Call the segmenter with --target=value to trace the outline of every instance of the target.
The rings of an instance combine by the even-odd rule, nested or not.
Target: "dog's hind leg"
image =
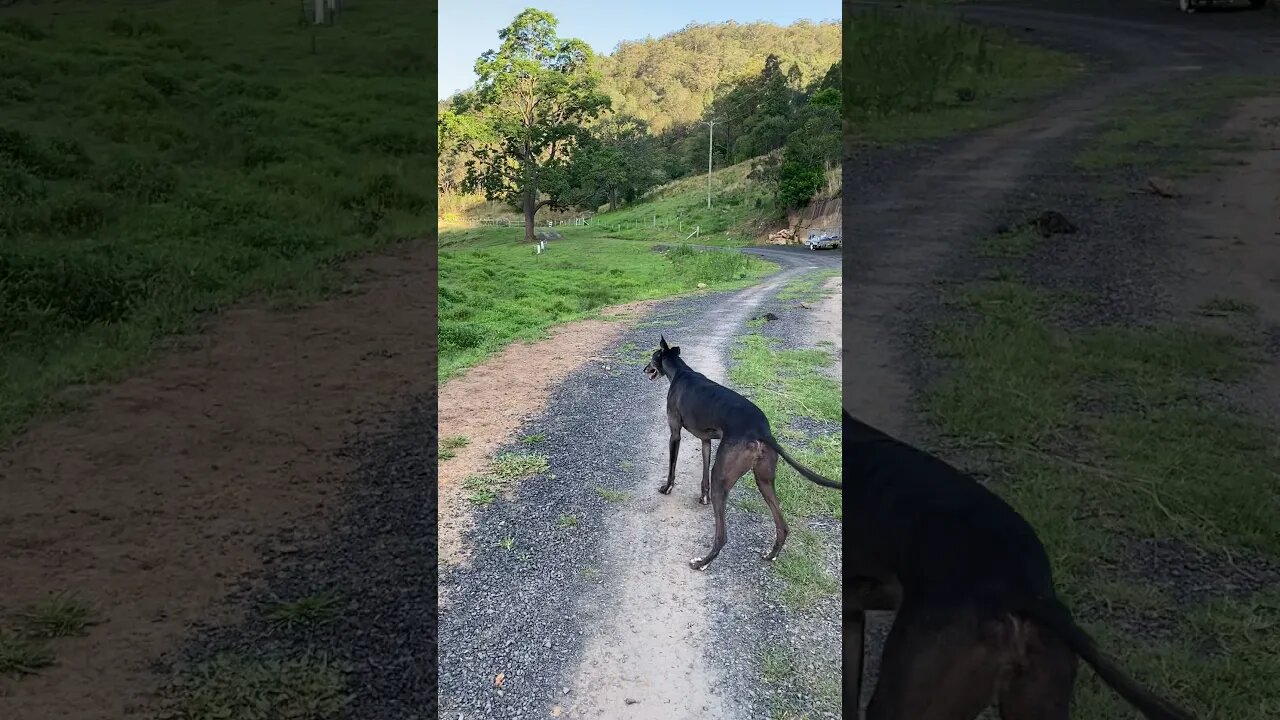
[[[775,540],[771,548],[762,553],[762,558],[767,561],[775,559],[781,551],[788,534],[788,527],[781,512],[774,485],[778,456],[773,449],[765,447],[753,467],[754,476],[758,489],[770,510],[775,524]]]
[[[981,623],[965,608],[912,606],[907,600],[896,617],[883,651],[877,687],[867,709],[866,720],[974,720],[995,697],[1004,655],[1000,632],[991,633],[990,623]]]
[[[709,503],[710,472],[712,448],[710,439],[703,439],[701,443],[703,469],[701,487],[700,503],[704,505]]]
[[[725,544],[727,535],[726,524],[727,497],[732,487],[755,463],[761,444],[756,442],[748,443],[735,443],[722,439],[711,471],[710,488],[710,498],[715,518],[715,528],[712,549],[705,557],[690,559],[690,566],[696,570],[704,570],[717,556]]]
[[[667,481],[658,489],[661,494],[671,494],[674,485],[675,471],[682,430],[682,423],[680,419],[669,412],[668,417],[670,430],[669,451],[669,467]]]
[[[1069,720],[1072,692],[1079,662],[1077,656],[1057,637],[1027,621],[1015,620],[1025,635],[1019,659],[1009,678],[999,691],[998,703],[1001,720]]]

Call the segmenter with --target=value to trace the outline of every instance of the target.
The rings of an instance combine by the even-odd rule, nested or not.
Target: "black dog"
[[[793,460],[773,438],[768,420],[760,409],[740,394],[716,383],[690,368],[679,356],[680,347],[669,347],[663,336],[643,371],[653,380],[664,375],[670,382],[667,403],[667,414],[670,430],[670,457],[668,478],[658,491],[668,495],[673,489],[677,456],[683,427],[702,440],[703,469],[700,502],[712,504],[715,516],[715,532],[712,550],[705,557],[691,559],[690,566],[702,571],[720,552],[726,541],[725,513],[728,494],[735,483],[750,470],[775,522],[776,536],[772,548],[761,555],[766,560],[773,560],[782,548],[788,533],[774,490],[774,482],[779,455],[809,481],[839,490],[841,485],[825,478]],[[710,465],[711,439],[720,440],[714,467]]]
[[[1056,594],[1049,559],[1034,530],[1012,507],[968,476],[939,459],[852,418],[846,410],[843,416],[843,473],[855,480],[844,498],[846,510],[844,572],[847,603],[845,648],[851,660],[846,677],[853,682],[852,697],[860,698],[865,610],[899,610],[883,652],[879,682],[867,712],[868,720],[972,720],[994,700],[1004,720],[1066,720],[1079,659],[1083,658],[1107,684],[1151,720],[1190,720],[1190,714],[1146,690],[1124,674],[1080,627]]]

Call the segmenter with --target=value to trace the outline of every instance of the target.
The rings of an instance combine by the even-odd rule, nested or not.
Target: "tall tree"
[[[508,27],[498,32],[502,45],[481,55],[474,67],[479,79],[474,90],[454,102],[455,111],[475,114],[484,124],[488,132],[474,133],[469,142],[474,158],[468,162],[464,187],[470,190],[482,189],[489,200],[504,200],[523,210],[526,241],[534,241],[534,216],[543,206],[562,207],[570,187],[567,176],[569,156],[583,132],[583,126],[611,106],[608,96],[599,90],[599,77],[591,65],[593,53],[582,40],[556,37],[557,19],[550,13],[529,8],[520,13]]]
[[[631,202],[651,188],[669,178],[662,168],[663,159],[654,137],[649,132],[647,122],[634,117],[620,114],[609,116],[591,128],[589,136],[575,152],[571,164],[571,178],[574,204],[595,207],[606,201],[612,211],[623,201]]]

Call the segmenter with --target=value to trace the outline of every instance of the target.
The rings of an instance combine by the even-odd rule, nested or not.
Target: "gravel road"
[[[668,497],[657,494],[666,455],[665,383],[653,383],[642,375],[643,355],[663,333],[697,369],[723,382],[733,341],[748,333],[747,320],[769,310],[782,317],[777,332],[791,345],[804,341],[805,310],[773,299],[779,289],[804,273],[837,266],[837,253],[753,249],[782,267],[758,286],[735,292],[703,295],[664,303],[599,359],[578,370],[554,393],[548,413],[531,421],[520,434],[544,437],[539,443],[509,448],[545,454],[550,471],[521,482],[513,498],[476,511],[472,563],[440,578],[451,600],[440,616],[440,691],[442,718],[580,717],[585,718],[758,718],[794,687],[758,685],[760,651],[773,641],[794,639],[824,650],[826,665],[838,664],[839,646],[835,599],[821,616],[792,617],[778,606],[776,581],[757,553],[772,537],[771,521],[730,506],[730,544],[705,574],[690,570],[686,561],[704,551],[712,530],[709,509],[697,503],[700,464],[698,443],[683,442],[675,492]],[[735,498],[750,490],[739,484]]]

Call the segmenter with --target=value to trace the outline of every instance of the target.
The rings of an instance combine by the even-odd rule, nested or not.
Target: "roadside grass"
[[[51,639],[82,636],[86,635],[90,627],[101,622],[99,614],[87,603],[72,594],[59,594],[27,607],[17,615],[16,623],[21,633],[30,638],[39,639]]]
[[[340,616],[342,609],[341,599],[333,592],[322,592],[317,594],[290,601],[284,601],[274,604],[266,613],[267,620],[279,630],[288,631],[314,628],[331,623]]]
[[[32,604],[14,613],[0,625],[0,675],[30,675],[56,664],[56,654],[51,641],[62,638],[86,636],[91,627],[103,621],[96,609],[73,594],[63,593]]]
[[[767,685],[792,686],[801,691],[794,697],[787,696],[770,703],[769,713],[770,720],[806,720],[813,717],[812,713],[821,708],[839,708],[841,700],[841,687],[838,674],[826,673],[816,674],[810,670],[797,667],[796,658],[789,648],[781,644],[771,643],[763,648],[760,659],[760,680]]]
[[[1178,83],[1175,87],[1142,94],[1119,105],[1089,148],[1078,155],[1075,162],[1081,169],[1100,172],[1125,168],[1176,178],[1186,178],[1213,168],[1215,154],[1235,149],[1247,148],[1252,141],[1243,137],[1224,137],[1206,129],[1225,116],[1233,104],[1243,98],[1273,92],[1280,88],[1275,79],[1241,76]]]
[[[811,273],[807,273],[789,282],[778,292],[777,299],[785,301],[795,300],[805,302],[816,302],[830,293],[822,287],[830,278],[839,277],[841,273],[840,268]]]
[[[515,453],[507,452],[499,455],[490,462],[489,472],[472,475],[463,479],[462,487],[469,492],[468,499],[473,505],[484,506],[492,504],[501,494],[518,480],[522,478],[545,473],[549,470],[549,461],[545,456],[534,453]]]
[[[1211,299],[1200,305],[1199,312],[1206,315],[1220,315],[1243,314],[1251,315],[1256,313],[1258,309],[1256,305],[1250,302],[1233,298],[1220,297]]]
[[[671,296],[695,290],[700,282],[715,290],[747,286],[776,267],[756,257],[734,252],[697,250],[680,244],[665,252],[654,252],[652,244],[602,237],[595,227],[563,228],[564,239],[549,242],[549,251],[538,256],[519,240],[518,231],[507,228],[481,228],[441,234],[439,309],[439,377],[442,382],[480,361],[514,341],[540,338],[553,325],[588,317],[605,307],[627,302]]]
[[[979,253],[981,257],[990,258],[1013,258],[1022,257],[1034,247],[1038,239],[1036,232],[1032,229],[1023,227],[1014,229],[985,238],[979,243]]]
[[[345,287],[340,261],[358,252],[430,232],[430,198],[417,189],[430,184],[433,139],[419,118],[432,116],[432,101],[417,89],[436,63],[417,40],[433,9],[425,5],[405,8],[390,0],[369,0],[343,13],[341,23],[319,28],[299,23],[298,6],[278,3],[181,3],[171,0],[148,4],[144,14],[116,5],[78,4],[73,10],[32,2],[9,8],[0,31],[0,194],[7,199],[0,207],[0,444],[38,415],[76,406],[58,394],[67,387],[117,379],[143,360],[164,336],[191,330],[198,318],[251,295],[298,303]]]
[[[456,450],[469,444],[469,439],[463,436],[453,436],[439,440],[438,453],[438,460],[448,460],[456,457]]]
[[[1139,678],[1205,715],[1257,720],[1275,715],[1277,691],[1275,594],[1188,606],[1177,604],[1139,579],[1119,576],[1106,568],[1123,567],[1126,538],[1175,538],[1228,553],[1250,551],[1280,559],[1280,524],[1275,522],[1274,490],[1280,462],[1271,431],[1215,405],[1206,392],[1208,384],[1237,382],[1250,371],[1242,343],[1231,336],[1175,325],[1100,328],[1066,332],[1047,319],[1069,298],[1029,287],[1017,279],[975,283],[961,289],[953,300],[967,320],[946,322],[933,335],[937,354],[953,363],[953,372],[929,394],[927,412],[949,448],[985,451],[998,468],[993,487],[1034,525],[1048,549],[1062,593],[1075,608],[1097,597],[1129,611],[1176,618],[1176,633],[1133,636],[1098,620],[1084,623]],[[1077,689],[1076,715],[1101,720],[1128,712],[1112,692],[1087,673]]]
[[[1029,103],[1081,77],[1085,66],[1075,56],[1019,41],[1007,31],[963,23],[924,6],[896,11],[876,9],[846,13],[843,18],[844,94],[848,130],[860,143],[873,145],[901,143],[939,138],[1007,122],[1021,114]]]
[[[274,720],[278,718],[296,718],[300,720],[323,720],[338,716],[351,700],[344,681],[345,667],[322,655],[308,652],[294,657],[262,657],[245,654],[225,654],[193,669],[179,679],[175,690],[181,694],[174,709],[181,720],[219,720],[223,718],[242,720]]]
[[[0,630],[0,675],[24,675],[33,674],[56,664],[55,655],[47,642],[26,636],[20,632]]]
[[[786,582],[782,600],[792,607],[799,608],[808,607],[821,598],[834,595],[839,589],[838,582],[822,567],[822,559],[825,554],[818,536],[811,531],[797,527],[790,532],[785,550],[773,561],[776,573]]]
[[[607,502],[614,503],[621,503],[630,499],[630,494],[626,492],[603,487],[598,485],[595,489],[598,495]]]
[[[545,456],[534,453],[504,453],[497,456],[491,464],[493,473],[502,479],[512,480],[522,477],[545,473],[549,468],[549,462]]]
[[[803,439],[803,444],[787,439],[789,454],[824,477],[840,478],[842,450],[839,430],[820,434],[800,433],[792,426],[805,420],[837,426],[840,420],[840,385],[821,371],[834,360],[829,349],[780,349],[778,340],[753,332],[740,340],[733,350],[728,381],[758,405],[771,422],[776,437]],[[773,569],[784,582],[783,601],[798,610],[839,591],[837,582],[825,571],[825,550],[818,536],[803,526],[803,519],[821,517],[841,519],[841,493],[813,484],[780,460],[775,485],[780,505],[793,528],[781,555],[773,561]],[[750,512],[769,513],[757,490],[735,501],[735,505]],[[741,481],[756,490],[754,477]],[[812,273],[829,277],[829,273]]]
[[[734,363],[729,372],[730,383],[754,401],[769,418],[777,434],[797,419],[805,418],[833,424],[840,420],[839,383],[823,374],[820,369],[833,362],[829,352],[813,349],[779,349],[777,340],[754,332],[744,337],[732,352]],[[780,462],[775,484],[780,502],[790,515],[802,517],[827,516],[837,519],[841,517],[840,494],[819,486],[803,478],[784,462]],[[788,448],[789,453],[798,461],[826,477],[839,478],[841,468],[841,452],[839,432],[810,437],[807,446]]]

